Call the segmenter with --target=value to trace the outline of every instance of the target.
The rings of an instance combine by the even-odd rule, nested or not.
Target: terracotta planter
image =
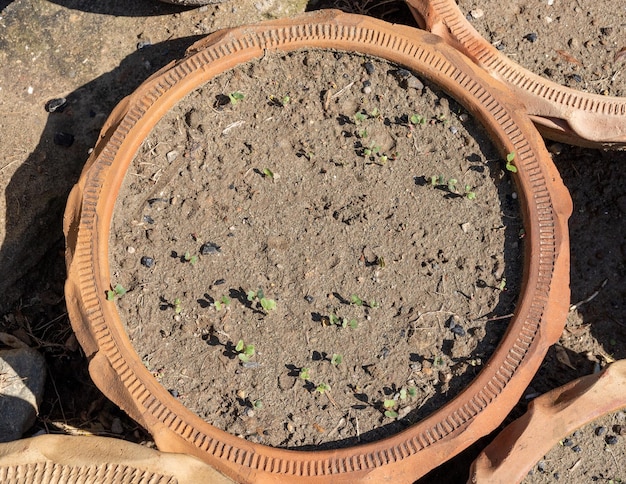
[[[504,429],[483,451],[472,465],[468,482],[479,484],[508,484],[521,482],[537,461],[562,439],[584,425],[604,415],[626,407],[626,395],[623,390],[626,383],[626,360],[618,360],[600,372],[580,378],[540,396],[531,402],[527,412]]]
[[[120,103],[111,115],[79,181],[70,196],[65,217],[68,276],[66,296],[72,324],[90,361],[90,372],[99,389],[151,432],[161,451],[192,453],[239,482],[412,482],[497,427],[518,400],[550,347],[561,334],[569,302],[567,219],[571,211],[571,200],[537,132],[509,91],[434,35],[360,16],[328,11],[308,14],[301,17],[218,32],[191,47],[183,60],[173,63],[146,81],[134,94]],[[262,57],[266,51],[287,51],[308,48],[329,48],[371,54],[401,64],[434,82],[464,105],[487,129],[503,157],[514,150],[516,154],[516,181],[527,235],[523,289],[513,318],[494,356],[470,386],[436,413],[399,434],[380,441],[346,449],[315,452],[290,451],[254,444],[214,428],[184,407],[161,386],[146,369],[131,346],[113,302],[107,301],[105,292],[110,288],[108,241],[113,209],[124,175],[140,145],[157,121],[181,98],[211,78],[239,64]]]
[[[494,78],[503,81],[526,108],[527,112],[542,134],[551,139],[587,147],[611,149],[626,149],[626,99],[586,93],[559,85],[529,71],[509,59],[481,36],[467,20],[454,0],[406,0],[417,21],[424,28],[438,35],[454,48],[465,54]]]

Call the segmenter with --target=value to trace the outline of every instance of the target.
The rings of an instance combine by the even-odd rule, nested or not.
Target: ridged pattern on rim
[[[0,467],[0,481],[4,484],[85,484],[137,484],[141,483],[152,484],[178,484],[178,480],[174,477],[143,470],[133,466],[106,463],[97,465],[81,466],[65,465],[52,462],[40,462],[27,464]]]
[[[555,264],[563,235],[558,232],[558,224],[544,170],[533,147],[505,107],[471,73],[460,68],[427,42],[420,44],[406,36],[372,28],[372,22],[363,26],[354,21],[355,16],[344,15],[341,20],[350,19],[350,25],[339,24],[334,18],[310,19],[297,25],[257,27],[239,30],[238,36],[226,35],[215,44],[206,46],[175,65],[143,91],[140,98],[132,99],[128,110],[88,172],[83,195],[77,244],[72,265],[77,275],[84,313],[89,315],[94,338],[133,399],[150,415],[197,449],[218,459],[271,474],[305,477],[338,475],[370,470],[406,459],[452,435],[458,435],[492,402],[498,397],[523,363],[532,345],[537,343],[537,337],[548,302]],[[533,295],[526,313],[517,315],[523,320],[505,357],[495,363],[488,381],[471,395],[461,394],[457,399],[465,397],[463,405],[450,406],[435,422],[425,426],[420,424],[392,438],[364,446],[328,452],[292,452],[273,449],[280,457],[265,455],[263,446],[244,443],[235,438],[226,441],[190,424],[168,406],[167,397],[157,398],[133,370],[112,334],[101,305],[107,303],[95,285],[99,275],[95,269],[98,219],[96,212],[102,188],[123,142],[137,123],[156,102],[178,83],[235,53],[251,51],[250,58],[257,58],[266,50],[291,50],[310,47],[331,47],[338,44],[351,47],[354,51],[372,53],[415,69],[420,66],[428,72],[427,77],[447,78],[471,96],[502,129],[517,154],[515,162],[519,170],[530,178],[530,192],[526,199],[539,213],[540,244],[536,260],[527,263],[537,275],[536,287],[527,288]]]
[[[452,37],[456,40],[486,69],[496,73],[507,82],[522,89],[530,94],[544,99],[550,103],[565,106],[573,109],[605,116],[626,116],[626,98],[622,98],[589,94],[551,82],[521,67],[499,52],[481,37],[471,24],[464,17],[454,0],[428,0],[428,4],[441,18],[450,31]],[[626,123],[626,118],[620,122]]]

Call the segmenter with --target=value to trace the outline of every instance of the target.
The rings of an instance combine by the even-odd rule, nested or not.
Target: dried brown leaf
[[[581,62],[576,58],[570,54],[565,51],[561,50],[556,50],[557,54],[559,54],[562,58],[571,63],[576,64],[580,66],[583,66],[582,62]]]

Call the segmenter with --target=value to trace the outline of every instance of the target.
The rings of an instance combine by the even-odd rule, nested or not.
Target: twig
[[[48,373],[54,389],[55,393],[57,397],[61,413],[62,416],[64,421],[67,422],[67,419],[65,415],[61,401],[61,399],[53,376],[51,371],[48,368]]]
[[[243,120],[239,120],[232,123],[225,127],[222,132],[222,135],[226,134],[231,130],[244,124],[245,123]]]
[[[581,306],[593,300],[606,285],[608,282],[608,278],[603,281],[598,289],[588,297],[585,299],[577,303],[570,306],[569,310],[572,311],[577,309]]]
[[[338,407],[338,405],[334,399],[327,390],[325,393],[325,394],[328,398],[331,403],[336,407]]]
[[[350,89],[355,82],[356,81],[352,81],[344,87],[331,96],[331,99],[338,97],[343,94],[346,90]]]

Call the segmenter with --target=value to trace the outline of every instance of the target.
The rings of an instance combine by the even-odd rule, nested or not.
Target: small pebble
[[[524,37],[524,38],[530,42],[533,43],[537,40],[538,36],[537,33],[533,32],[528,34]]]
[[[153,224],[155,223],[154,219],[150,216],[148,215],[144,215],[143,217],[143,221],[149,224]]]
[[[365,94],[371,94],[372,90],[373,89],[369,86],[367,86],[363,88],[362,91]]]
[[[566,438],[562,440],[562,445],[566,447],[572,447],[573,445],[573,441],[571,439],[567,438]]]
[[[154,263],[154,259],[152,257],[146,256],[142,256],[140,260],[140,263],[144,266],[148,268],[149,268],[153,267]]]
[[[547,4],[548,6],[552,6],[554,4],[554,0],[547,0]]]
[[[594,431],[596,436],[600,436],[604,435],[607,431],[607,428],[603,426],[599,426]]]
[[[137,44],[137,48],[138,50],[148,46],[152,45],[150,40],[140,40]]]
[[[398,79],[403,80],[404,80],[408,79],[411,75],[410,71],[409,71],[405,69],[399,69],[395,71],[395,75]]]
[[[576,445],[572,447],[572,451],[576,453],[578,453],[582,452],[582,450],[580,446],[578,445]]]
[[[478,8],[470,11],[470,16],[474,19],[478,19],[483,17],[484,16],[484,12],[482,9]]]
[[[175,389],[168,389],[168,391],[173,397],[178,398],[179,394],[179,392]]]
[[[543,461],[539,461],[537,465],[537,470],[538,468],[539,472],[544,473],[545,471],[545,462]]]
[[[242,364],[243,368],[250,369],[256,369],[260,367],[260,363],[256,362],[249,361],[247,362],[243,362]]]
[[[456,127],[452,126],[451,125],[449,129],[452,134],[456,134],[458,131],[458,129]]]
[[[207,242],[201,246],[200,251],[201,255],[203,255],[216,254],[220,252],[220,246],[210,242]]]
[[[618,439],[617,436],[613,435],[607,435],[605,438],[605,440],[606,444],[610,445],[614,445],[618,443]]]
[[[306,295],[304,299],[309,303],[312,303],[314,301],[314,297],[310,295]]]
[[[450,329],[455,334],[461,336],[465,336],[466,332],[465,332],[464,328],[459,325],[456,325]]]
[[[169,163],[171,163],[178,158],[179,153],[175,150],[169,151],[171,152],[166,153],[166,158]]]
[[[558,143],[552,143],[548,148],[548,149],[552,154],[559,155],[563,150],[563,145],[562,145]]]
[[[48,101],[45,106],[46,111],[50,113],[57,112],[63,112],[67,104],[66,98],[56,98]]]
[[[69,147],[73,144],[75,139],[73,134],[62,132],[58,132],[54,134],[53,140],[54,144],[65,147]]]
[[[616,425],[613,427],[613,431],[619,435],[622,436],[626,435],[626,426],[622,425]]]
[[[416,77],[412,76],[407,79],[407,87],[417,90],[421,90],[424,88],[424,84]]]
[[[582,77],[580,75],[576,74],[572,74],[572,75],[568,77],[575,82],[579,83],[582,82]]]
[[[365,62],[364,65],[363,65],[368,75],[372,75],[375,71],[375,67],[372,63],[368,61],[369,62]]]
[[[136,250],[135,249],[133,246],[128,246],[127,248],[127,252],[130,254],[134,254]]]

